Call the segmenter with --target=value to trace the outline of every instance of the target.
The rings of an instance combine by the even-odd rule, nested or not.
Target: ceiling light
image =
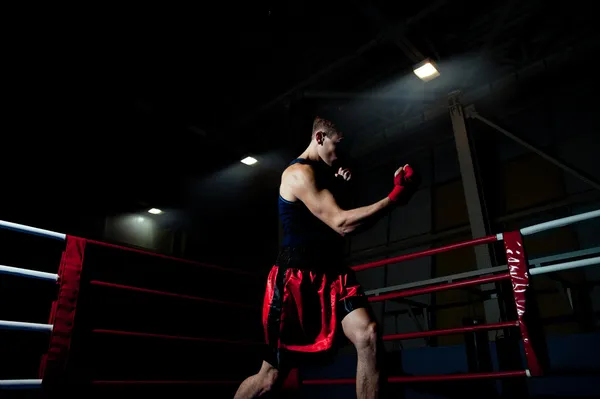
[[[427,59],[414,67],[414,72],[421,80],[425,81],[429,81],[441,75],[440,74],[432,60]]]
[[[163,211],[159,209],[155,208],[152,208],[148,210],[148,213],[155,214],[159,214],[163,213]]]
[[[254,158],[249,156],[241,160],[241,162],[247,165],[253,165],[257,163],[258,161]]]

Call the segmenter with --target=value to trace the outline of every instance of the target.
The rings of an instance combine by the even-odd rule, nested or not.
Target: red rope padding
[[[262,308],[255,305],[225,301],[182,294],[156,290],[113,283],[106,282],[95,280],[90,281],[90,285],[100,286],[125,290],[149,294],[185,299],[217,304],[235,307],[240,307],[261,310]]]
[[[159,258],[176,262],[188,264],[232,273],[258,277],[258,274],[247,271],[208,264],[191,260],[142,250],[94,240],[87,240],[88,243],[129,252],[156,257]]]
[[[406,254],[391,258],[385,259],[351,267],[354,271],[359,271],[382,266],[390,264],[422,257],[429,256],[444,252],[450,251],[456,249],[488,243],[496,242],[499,238],[495,235],[493,235],[453,244],[437,248]]]
[[[439,375],[409,376],[403,376],[389,377],[387,382],[391,383],[429,382],[438,381],[466,380],[481,379],[501,378],[514,377],[526,377],[527,375],[526,371],[522,370],[516,371],[504,371],[492,372]],[[328,385],[355,384],[356,380],[353,378],[345,378],[343,379],[325,379],[303,380],[301,384],[308,385]]]
[[[62,255],[61,261],[58,273],[58,282],[59,286],[57,299],[53,302],[48,323],[53,325],[48,351],[42,358],[39,373],[40,378],[46,383],[51,383],[55,382],[63,377],[69,355],[73,325],[75,316],[80,285],[80,280],[86,244],[86,240],[77,237],[66,236],[66,248]]]
[[[522,236],[519,231],[504,233],[504,240],[509,273],[512,283],[513,293],[516,307],[517,317],[519,321],[521,336],[528,367],[533,376],[542,376],[542,368],[539,362],[532,344],[530,338],[525,317],[527,311],[526,300],[526,295],[529,288],[529,281],[528,264],[525,255]]]

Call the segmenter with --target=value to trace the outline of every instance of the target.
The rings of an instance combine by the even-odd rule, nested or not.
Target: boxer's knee
[[[362,308],[353,311],[342,320],[342,326],[345,334],[358,350],[374,350],[376,346],[378,338],[377,325],[367,310]]]
[[[276,390],[279,384],[280,375],[279,371],[267,363],[265,362],[263,366],[257,376],[258,378],[258,384],[260,388],[261,395],[265,395],[272,392]]]
[[[370,350],[375,350],[377,342],[377,324],[374,322],[369,322],[359,328],[355,331],[355,341],[354,343],[357,349]]]

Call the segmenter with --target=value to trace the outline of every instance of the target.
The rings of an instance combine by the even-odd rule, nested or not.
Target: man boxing
[[[418,183],[411,167],[406,165],[395,172],[392,191],[384,198],[370,205],[348,210],[340,209],[328,187],[334,175],[330,167],[337,158],[336,149],[343,137],[332,122],[317,117],[314,122],[311,142],[304,152],[283,171],[279,192],[279,212],[284,234],[282,245],[277,261],[269,273],[263,308],[263,325],[269,350],[258,373],[246,379],[235,394],[235,399],[255,398],[277,390],[291,369],[296,366],[300,355],[322,353],[332,349],[340,324],[343,333],[356,348],[358,357],[356,381],[357,398],[378,398],[380,389],[381,352],[375,320],[370,312],[369,303],[351,269],[343,265],[343,238],[381,215],[384,210],[409,198]],[[349,170],[339,168],[335,174],[348,181],[351,177]]]

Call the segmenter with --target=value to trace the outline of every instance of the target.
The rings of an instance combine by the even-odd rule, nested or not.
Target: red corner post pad
[[[86,240],[78,237],[66,236],[66,248],[62,255],[61,261],[58,273],[58,297],[52,304],[49,323],[53,325],[53,329],[51,333],[48,351],[42,358],[39,372],[44,384],[57,382],[64,378],[68,360],[74,322],[80,288],[80,280],[86,244]]]

